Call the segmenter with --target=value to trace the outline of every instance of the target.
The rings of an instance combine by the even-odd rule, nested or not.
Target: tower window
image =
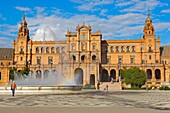
[[[2,61],[1,64],[2,67],[4,65]]]
[[[92,49],[95,50],[96,48],[95,44],[94,46],[93,44]]]
[[[152,50],[150,46],[148,52],[152,52]]]
[[[76,50],[75,49],[75,45],[72,45],[72,51]]]
[[[84,62],[85,58],[84,54],[82,57],[81,55],[81,62]]]
[[[82,51],[85,51],[85,43],[83,41],[82,46]]]
[[[96,56],[94,54],[92,57],[92,62],[95,62],[96,60]]]
[[[73,62],[76,62],[76,58],[73,54]]]
[[[22,59],[24,58],[20,57],[20,61],[24,60]]]
[[[149,57],[150,61],[152,59],[150,54]]]

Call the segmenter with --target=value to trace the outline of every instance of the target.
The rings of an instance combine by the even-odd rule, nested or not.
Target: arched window
[[[49,53],[49,47],[46,48],[46,53]]]
[[[83,41],[82,46],[82,51],[85,51],[85,43]]]
[[[65,53],[65,49],[66,48],[62,47],[62,53]]]
[[[72,45],[72,51],[75,51],[75,45]]]
[[[120,47],[116,46],[116,52],[119,52],[119,48]]]
[[[110,52],[114,52],[114,47],[112,45],[110,48]]]
[[[96,56],[94,54],[92,57],[92,62],[95,62],[96,60]]]
[[[39,53],[39,48],[37,46],[36,51],[36,53]]]
[[[73,62],[76,62],[76,58],[73,54],[72,58],[73,56]]]
[[[135,52],[136,51],[135,46],[132,46],[132,52]]]
[[[85,60],[85,56],[83,56],[85,55],[81,56],[81,62],[84,62]]]
[[[57,54],[58,53],[60,53],[60,48],[58,46],[56,49]]]
[[[121,47],[121,52],[124,52],[124,46]]]
[[[41,53],[44,53],[44,48],[42,46],[41,51]]]
[[[51,48],[51,53],[54,53],[54,47]]]
[[[130,52],[130,47],[128,45],[126,48],[127,53],[128,52]]]
[[[93,51],[96,50],[96,45],[94,44],[93,43],[92,48]]]

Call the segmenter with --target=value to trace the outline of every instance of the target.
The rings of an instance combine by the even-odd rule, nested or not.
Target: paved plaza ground
[[[36,95],[38,94],[28,95],[18,95],[16,94],[14,98],[10,95],[1,94],[0,97],[0,113],[2,112],[7,113],[41,113],[74,113],[108,113],[144,113],[142,112],[151,113],[170,113],[170,92],[168,91],[112,91],[106,92],[108,93],[101,91],[86,91],[86,93],[77,93],[69,95],[69,94],[65,95],[53,94],[42,94]]]

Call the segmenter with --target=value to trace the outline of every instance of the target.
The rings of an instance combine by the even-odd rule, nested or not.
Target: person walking
[[[106,91],[108,91],[108,85],[106,83]]]
[[[100,88],[100,82],[98,80],[97,86],[97,90],[101,89]]]
[[[14,80],[12,84],[11,84],[12,96],[16,95],[15,94],[15,92],[16,86],[15,81]]]

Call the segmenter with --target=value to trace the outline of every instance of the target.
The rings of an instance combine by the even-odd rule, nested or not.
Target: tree
[[[14,80],[15,78],[15,73],[17,70],[18,69],[14,67],[10,67],[9,72],[9,78],[10,80]]]
[[[122,71],[121,69],[121,76],[125,79],[122,81],[128,85],[129,84],[131,84],[132,87],[136,87],[134,86],[139,87],[140,87],[145,84],[146,80],[146,73],[142,70],[141,70],[137,67],[132,67],[129,69],[125,69],[125,67]]]
[[[29,73],[29,69],[30,68],[26,67],[24,69],[20,71],[20,74],[23,75],[25,74],[26,75],[30,74]]]

